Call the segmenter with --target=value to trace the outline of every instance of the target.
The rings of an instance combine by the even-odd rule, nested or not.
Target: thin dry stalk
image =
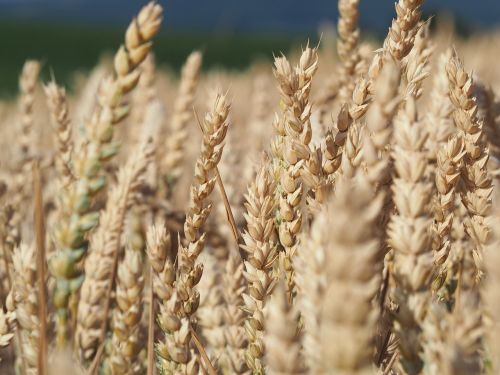
[[[149,268],[150,279],[149,284],[149,302],[150,300],[148,315],[148,320],[147,359],[147,375],[154,375],[155,371],[155,356],[154,349],[155,327],[155,304],[154,281],[154,271],[151,265]]]
[[[47,322],[48,312],[46,290],[45,291],[46,282],[45,227],[43,210],[42,183],[39,163],[36,160],[33,164],[34,218],[37,254],[36,267],[38,274],[38,317],[40,325],[39,330],[39,346],[37,370],[39,375],[43,375],[47,374],[47,354],[48,350],[47,327]]]

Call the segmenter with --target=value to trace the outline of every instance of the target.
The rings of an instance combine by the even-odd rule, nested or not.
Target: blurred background
[[[254,61],[260,59],[271,60],[273,53],[287,52],[291,48],[305,44],[309,40],[315,44],[323,34],[322,44],[331,43],[329,36],[333,34],[338,13],[336,0],[255,0],[249,1],[227,0],[159,0],[165,8],[165,20],[161,34],[154,46],[158,64],[178,70],[188,54],[194,49],[201,49],[204,54],[204,67],[208,69],[219,66],[228,69],[245,69]],[[2,40],[0,66],[0,96],[9,96],[16,91],[18,75],[24,61],[28,58],[42,59],[46,68],[45,75],[55,71],[57,80],[71,86],[74,71],[85,72],[97,63],[106,51],[112,50],[121,43],[123,32],[131,18],[146,1],[132,0],[0,0],[0,33]],[[463,37],[500,26],[500,0],[427,0],[424,9],[424,18],[434,14],[433,23],[453,24],[458,33]],[[394,0],[361,0],[361,17],[360,22],[364,35],[371,38],[383,38],[394,14]]]

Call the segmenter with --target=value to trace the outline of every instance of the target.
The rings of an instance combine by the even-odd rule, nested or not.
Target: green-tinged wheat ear
[[[86,129],[85,138],[74,157],[73,164],[76,181],[62,191],[60,219],[54,234],[57,250],[49,260],[49,268],[57,280],[54,301],[57,311],[57,342],[59,347],[63,347],[66,340],[66,324],[68,316],[68,303],[70,296],[76,292],[83,281],[82,274],[75,266],[86,254],[89,245],[85,239],[86,233],[98,223],[97,213],[92,210],[92,198],[105,186],[105,181],[100,174],[102,167],[118,150],[118,145],[113,142],[113,128],[127,116],[129,109],[122,99],[128,93],[137,85],[140,75],[136,68],[144,60],[152,46],[151,41],[158,31],[162,20],[162,7],[154,1],[143,7],[127,29],[124,46],[119,49],[114,58],[114,77],[110,77],[102,82],[97,97],[97,104]]]

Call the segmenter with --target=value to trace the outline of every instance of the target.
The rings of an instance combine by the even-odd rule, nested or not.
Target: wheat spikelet
[[[151,161],[155,150],[150,139],[142,145],[139,152],[131,158],[127,164],[119,171],[117,183],[110,191],[106,208],[102,213],[99,227],[92,237],[90,243],[91,251],[85,262],[85,279],[82,284],[77,316],[77,326],[75,334],[76,344],[83,360],[89,360],[94,356],[101,333],[101,329],[104,319],[106,319],[104,305],[113,269],[113,265],[120,249],[120,240],[123,230],[126,212],[136,201],[138,192],[144,181],[144,175],[148,165]]]
[[[275,208],[274,195],[275,184],[272,178],[269,165],[264,165],[259,171],[255,179],[249,186],[245,204],[246,210],[245,217],[247,225],[242,237],[244,242],[243,249],[248,255],[244,265],[245,270],[244,275],[248,284],[248,290],[243,294],[244,306],[247,316],[245,328],[248,339],[248,347],[245,354],[245,359],[249,369],[255,373],[263,370],[262,358],[265,350],[263,340],[264,317],[263,312],[264,306],[276,283],[276,277],[273,271],[277,258],[277,234],[274,225],[274,212]]]
[[[418,374],[423,366],[419,355],[421,330],[420,325],[425,315],[425,306],[429,301],[430,296],[429,289],[432,280],[433,264],[433,255],[431,251],[431,238],[429,229],[432,223],[430,212],[431,186],[425,175],[426,157],[423,147],[427,136],[425,126],[418,120],[415,104],[415,99],[411,97],[406,102],[406,106],[395,121],[394,140],[395,144],[393,154],[397,176],[394,180],[393,191],[393,197],[398,213],[392,216],[389,226],[389,244],[394,250],[394,269],[392,273],[396,283],[394,288],[393,295],[394,300],[399,306],[395,316],[394,328],[399,338],[399,347],[401,355],[400,363],[408,374]]]
[[[57,85],[55,81],[50,81],[44,88],[48,106],[50,110],[52,125],[56,131],[57,144],[58,148],[57,160],[56,165],[61,182],[61,186],[68,186],[74,178],[71,165],[73,149],[72,130],[69,114],[68,104],[65,89]]]
[[[363,131],[359,123],[355,122],[350,128],[348,132],[344,148],[343,155],[340,168],[340,173],[344,176],[350,178],[354,177],[359,169],[361,165],[362,159],[362,147]]]
[[[359,128],[359,123],[366,112],[370,103],[369,94],[369,82],[363,78],[357,81],[352,94],[352,100],[349,105],[343,105],[340,110],[337,119],[335,133],[330,130],[326,134],[322,150],[323,162],[322,168],[328,179],[332,184],[335,174],[342,164],[353,160],[353,151],[356,155],[358,152],[352,149],[353,144],[351,142],[349,151],[351,154],[346,156],[346,158],[342,157],[345,148],[345,144],[348,137],[349,130],[354,123]],[[351,157],[351,159],[344,161],[345,159]],[[355,140],[351,137],[350,141]],[[356,144],[360,145],[360,141]]]
[[[173,185],[180,176],[182,172],[182,163],[184,156],[184,146],[188,135],[188,131],[187,127],[193,118],[193,112],[192,108],[197,87],[202,60],[202,53],[195,51],[190,54],[182,68],[181,79],[176,101],[175,101],[170,128],[170,132],[166,142],[166,152],[163,165],[164,170],[166,174],[166,178],[171,190]]]
[[[472,257],[474,259],[476,278],[481,278],[483,264],[482,257],[483,248],[487,241],[489,233],[489,229],[484,219],[488,214],[491,204],[492,182],[487,170],[488,150],[482,139],[482,124],[477,117],[477,104],[472,92],[473,88],[473,82],[471,76],[465,71],[461,62],[454,52],[446,66],[446,69],[449,81],[450,99],[454,107],[453,117],[456,128],[464,141],[466,154],[461,174],[465,187],[461,193],[462,202],[467,209],[469,217],[464,223],[465,231],[473,242]]]
[[[134,250],[127,248],[123,259],[119,266],[117,274],[116,297],[116,306],[113,312],[113,328],[111,341],[112,347],[111,354],[109,360],[109,365],[113,374],[118,374],[131,375],[144,373],[143,365],[138,357],[141,346],[139,340],[139,324],[141,319],[143,302],[142,295],[144,284],[142,261],[142,254]]]
[[[103,81],[98,94],[98,103],[86,131],[86,140],[75,155],[73,166],[77,181],[63,191],[61,199],[62,215],[54,234],[57,250],[49,260],[50,270],[57,280],[54,302],[58,310],[57,320],[58,346],[62,348],[66,339],[66,324],[68,313],[67,309],[69,298],[80,286],[83,279],[81,273],[74,266],[83,258],[88,248],[88,244],[84,237],[85,233],[96,225],[99,213],[92,211],[91,199],[105,184],[105,178],[99,174],[102,164],[117,152],[117,145],[112,142],[114,126],[128,115],[128,107],[120,100],[136,86],[140,76],[137,66],[145,59],[151,47],[151,40],[159,30],[162,16],[162,7],[152,1],[142,9],[126,31],[125,44],[116,53],[114,63],[115,77]]]

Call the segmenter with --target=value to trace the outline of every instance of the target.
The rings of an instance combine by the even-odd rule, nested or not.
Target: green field
[[[71,86],[72,73],[78,70],[88,71],[95,65],[103,53],[115,50],[122,42],[125,28],[112,28],[80,26],[66,26],[43,24],[16,24],[0,23],[0,32],[4,37],[2,41],[3,56],[0,60],[0,96],[11,96],[16,92],[18,75],[25,60],[31,58],[42,60],[44,67],[41,78],[47,80],[53,70],[58,81]],[[286,52],[293,46],[307,40],[307,36],[299,37],[220,34],[193,32],[164,31],[157,38],[154,49],[159,65],[168,65],[177,71],[189,53],[195,49],[201,49],[204,54],[204,69],[216,66],[232,69],[243,69],[256,59],[266,58],[271,61],[273,53]]]

